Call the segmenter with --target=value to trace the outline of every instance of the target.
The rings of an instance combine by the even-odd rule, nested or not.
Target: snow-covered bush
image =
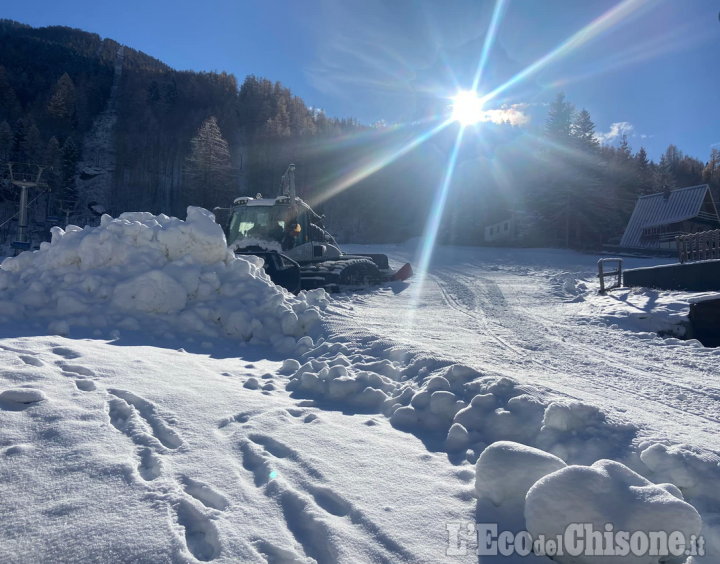
[[[286,355],[295,352],[300,339],[318,330],[321,309],[327,305],[324,290],[306,291],[295,297],[271,282],[262,267],[262,260],[254,256],[238,257],[227,248],[225,236],[211,213],[201,208],[189,207],[186,220],[142,212],[126,213],[116,219],[104,214],[99,227],[53,227],[51,243],[42,243],[40,250],[5,259],[0,267],[0,322],[25,319],[44,322],[50,332],[66,333],[76,326],[96,328],[142,330],[160,337],[172,337],[175,333],[196,334],[208,337],[225,337],[253,344],[271,344]],[[308,337],[300,346],[306,351],[313,343]]]

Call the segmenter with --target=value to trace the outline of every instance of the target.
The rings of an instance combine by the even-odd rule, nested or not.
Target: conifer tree
[[[599,148],[599,142],[595,136],[595,125],[592,120],[589,112],[585,108],[575,115],[572,127],[572,135],[580,149],[589,153],[596,153]]]
[[[75,87],[70,76],[66,73],[61,76],[54,88],[54,93],[48,107],[48,112],[53,116],[57,118],[66,118],[70,119],[73,114],[75,99]]]
[[[6,120],[0,123],[0,160],[9,160],[13,147],[14,141],[14,137],[12,129]]]
[[[190,199],[197,204],[210,209],[224,203],[223,199],[230,191],[235,177],[227,141],[223,138],[215,117],[211,116],[201,125],[191,143],[191,152],[186,158],[183,174],[188,183]]]
[[[41,134],[37,126],[33,122],[28,129],[25,137],[23,150],[29,163],[30,162],[40,164],[44,154],[44,148]]]
[[[60,152],[60,184],[59,195],[60,199],[68,201],[77,201],[78,197],[77,191],[75,185],[75,175],[77,167],[78,157],[78,151],[72,136],[68,136]]]
[[[566,101],[564,92],[559,92],[554,101],[550,104],[545,125],[545,135],[551,141],[564,144],[568,142],[571,136],[574,113],[574,105]]]
[[[671,168],[671,164],[665,154],[663,154],[657,166],[653,179],[653,189],[657,192],[661,192],[675,189],[677,187],[676,180]]]

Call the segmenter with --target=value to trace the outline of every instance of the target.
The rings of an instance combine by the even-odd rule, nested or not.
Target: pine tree
[[[720,151],[714,146],[711,151],[710,157],[703,170],[702,175],[702,182],[710,185],[714,192],[714,196],[719,195],[717,190],[720,190]]]
[[[61,148],[57,138],[53,136],[48,142],[43,160],[44,163],[50,167],[43,174],[50,188],[53,192],[57,193],[61,184]]]
[[[647,153],[644,147],[641,146],[639,150],[635,155],[635,159],[638,165],[639,170],[643,173],[646,173],[649,169],[649,162],[647,157]]]
[[[595,125],[592,120],[589,112],[585,109],[576,114],[572,126],[572,135],[578,147],[582,150],[589,153],[596,153],[600,145],[595,136]]]
[[[60,181],[59,198],[63,200],[76,202],[78,198],[77,191],[75,185],[75,176],[78,159],[78,152],[72,136],[68,136],[60,152]]]
[[[215,117],[211,116],[201,125],[191,143],[191,151],[186,159],[183,174],[187,181],[188,193],[190,200],[209,209],[215,206],[225,203],[223,197],[231,194],[233,181],[235,177],[227,142],[223,138]]]
[[[664,153],[657,166],[653,179],[653,189],[657,192],[663,192],[675,189],[677,186],[675,177],[672,171],[670,162]]]
[[[616,157],[619,161],[624,162],[630,161],[632,157],[632,150],[628,143],[628,138],[626,133],[622,134],[621,142],[617,149],[616,153]]]
[[[44,154],[44,148],[41,134],[37,126],[33,122],[28,129],[25,137],[23,149],[28,162],[36,163],[40,164]]]
[[[645,148],[641,147],[634,157],[638,173],[640,189],[640,195],[648,194],[652,189],[652,172]]]
[[[73,113],[75,101],[75,87],[69,75],[66,72],[57,82],[54,89],[54,93],[48,107],[48,112],[53,116],[57,118],[70,118]]]
[[[25,152],[27,131],[28,129],[28,124],[27,120],[23,118],[19,118],[15,124],[13,135],[14,135],[13,144],[13,149],[11,155],[11,159],[17,162],[27,162],[27,156]]]
[[[12,129],[6,120],[0,123],[0,160],[9,160],[13,147],[14,141],[14,137]]]
[[[575,113],[573,104],[566,101],[564,92],[559,92],[556,96],[555,100],[550,104],[548,114],[545,125],[545,134],[548,139],[557,143],[566,144],[570,139],[572,131],[573,118]]]
[[[161,98],[160,88],[159,87],[157,81],[153,80],[147,90],[147,94],[146,99],[147,104],[154,107],[160,102]]]
[[[10,83],[7,72],[4,67],[0,66],[0,119],[9,120],[17,118],[21,113],[21,108],[15,92]]]

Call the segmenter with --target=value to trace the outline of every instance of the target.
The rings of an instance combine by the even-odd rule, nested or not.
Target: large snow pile
[[[663,531],[669,535],[680,531],[685,542],[690,542],[691,536],[700,534],[702,519],[693,506],[685,502],[678,488],[670,484],[655,485],[623,465],[609,460],[601,460],[590,466],[572,466],[561,469],[540,479],[527,493],[524,512],[528,532],[536,539],[540,534],[551,539],[563,534],[574,524],[590,525],[594,531],[612,531],[608,524],[613,525],[616,531],[652,533]],[[580,556],[555,555],[554,560],[562,564],[604,564],[612,562],[622,562],[645,564],[659,561],[655,556],[628,554],[623,557],[591,554],[586,553]]]
[[[319,324],[319,311],[327,302],[324,290],[293,296],[271,282],[262,267],[261,259],[250,256],[239,258],[228,250],[224,234],[211,213],[201,208],[189,207],[186,220],[143,212],[124,213],[116,220],[104,214],[99,227],[53,227],[51,243],[42,243],[40,250],[5,259],[0,267],[0,322],[23,319],[44,322],[51,333],[66,334],[75,326],[95,328],[104,331],[122,329],[146,331],[157,337],[174,338],[176,333],[194,334],[211,338],[226,337],[253,344],[273,344],[282,354],[306,349],[314,344],[309,336]]]

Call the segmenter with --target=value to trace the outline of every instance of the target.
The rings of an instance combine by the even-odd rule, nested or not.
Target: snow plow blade
[[[391,277],[390,281],[395,281],[399,280],[404,281],[409,278],[413,276],[413,270],[410,264],[411,263],[407,263],[402,267]]]

